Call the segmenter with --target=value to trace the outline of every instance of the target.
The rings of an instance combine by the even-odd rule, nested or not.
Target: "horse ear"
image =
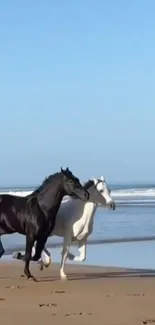
[[[102,176],[101,175],[101,180],[104,181],[105,181],[104,177]]]
[[[64,171],[62,167],[61,168],[61,172],[64,173]]]
[[[97,185],[98,181],[95,177],[92,177],[94,182],[95,186]]]
[[[69,168],[67,166],[66,171],[67,172],[69,172]]]

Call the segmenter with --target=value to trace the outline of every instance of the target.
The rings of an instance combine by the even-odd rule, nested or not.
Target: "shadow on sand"
[[[77,272],[71,273],[73,272],[67,272],[68,277],[69,281],[88,280],[98,279],[103,278],[135,278],[137,277],[142,278],[146,277],[145,278],[155,277],[155,270],[148,269],[142,270],[144,269],[127,269],[125,270],[105,272],[83,272],[75,273]],[[60,280],[60,276],[53,275],[53,277],[51,274],[51,277],[39,277],[38,281],[40,282],[53,281],[58,281]]]

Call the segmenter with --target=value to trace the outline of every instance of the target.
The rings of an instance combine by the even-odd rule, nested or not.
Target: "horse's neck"
[[[39,194],[38,196],[38,200],[39,204],[43,207],[49,218],[52,217],[57,214],[58,211],[63,198],[65,194],[65,192],[62,186],[61,187],[61,183],[59,183],[54,187],[56,188],[53,188],[43,194]]]
[[[84,210],[84,213],[86,210],[86,213],[90,215],[92,217],[95,213],[97,208],[97,204],[96,204],[92,202],[86,202]]]
[[[49,212],[49,216],[51,215],[52,217],[52,213],[53,211],[56,215],[60,207],[62,200],[64,196],[64,191],[62,190],[63,191],[59,191],[56,197],[55,201],[53,201],[53,204],[51,208],[50,207],[48,214]]]
[[[97,205],[91,202],[86,202],[84,205],[83,212],[81,218],[80,218],[82,222],[86,222],[90,223],[88,222],[91,221],[96,211],[97,207]]]

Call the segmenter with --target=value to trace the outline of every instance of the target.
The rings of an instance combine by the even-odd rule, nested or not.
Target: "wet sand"
[[[52,324],[56,325],[67,324],[95,325],[99,324],[112,325],[155,324],[155,271],[147,271],[116,268],[108,268],[88,266],[67,265],[66,270],[69,276],[69,281],[61,281],[59,277],[59,265],[53,265],[41,272],[35,263],[31,263],[31,270],[33,274],[39,281],[35,283],[20,276],[23,272],[23,263],[18,261],[8,262],[0,261],[0,307],[1,323],[7,325],[13,322],[17,324],[42,324]]]

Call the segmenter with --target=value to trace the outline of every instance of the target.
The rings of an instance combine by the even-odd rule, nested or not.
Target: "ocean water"
[[[152,236],[155,239],[155,184],[148,184],[142,185],[136,184],[117,185],[110,186],[112,190],[111,194],[116,203],[116,211],[111,211],[104,208],[98,208],[95,217],[94,230],[92,234],[89,238],[91,245],[88,245],[87,254],[87,258],[84,264],[88,264],[131,267],[142,268],[155,268],[155,240],[149,240]],[[25,236],[16,234],[12,235],[6,235],[2,237],[3,244],[7,252],[15,250],[21,246],[21,250],[25,245]],[[25,196],[32,192],[34,189],[33,187],[21,188],[15,187],[17,188],[1,188],[0,193],[7,193]],[[52,258],[54,262],[59,262],[61,247],[52,248]],[[62,240],[59,238],[54,236],[48,240],[48,245],[53,246],[61,244]],[[133,239],[133,242],[125,242],[119,243],[123,239],[129,239]],[[141,241],[135,243],[134,239],[137,239],[143,237]],[[78,254],[77,248],[72,247],[71,249]],[[117,243],[110,244],[109,242],[115,239]],[[104,239],[108,242],[104,243]]]

